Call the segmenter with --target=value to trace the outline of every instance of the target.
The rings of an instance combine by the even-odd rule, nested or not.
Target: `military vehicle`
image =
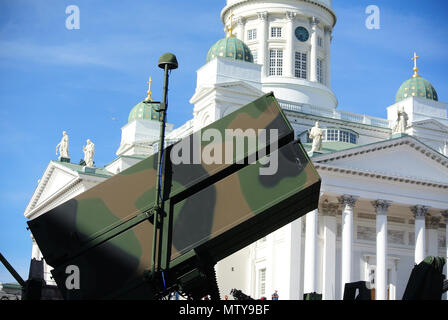
[[[47,263],[54,268],[52,274],[64,299],[161,299],[174,290],[196,299],[209,295],[214,299],[220,299],[213,267],[217,262],[312,210],[317,208],[321,180],[299,141],[294,141],[294,131],[271,92],[163,150],[163,156],[157,153],[27,223]],[[154,215],[157,189],[162,203],[160,214]],[[69,283],[74,275],[74,269],[79,271],[79,284],[73,287]],[[162,159],[158,181],[158,159]],[[269,165],[276,169],[269,174]],[[226,161],[219,161],[218,154]],[[206,159],[207,154],[215,160]]]

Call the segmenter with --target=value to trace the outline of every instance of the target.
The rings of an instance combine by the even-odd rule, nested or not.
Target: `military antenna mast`
[[[151,270],[153,277],[160,272],[160,261],[162,253],[162,232],[163,228],[164,206],[162,197],[163,193],[162,174],[163,162],[165,158],[163,153],[165,141],[165,133],[166,117],[168,106],[168,89],[169,75],[170,71],[178,68],[178,64],[176,56],[171,53],[165,53],[159,58],[158,67],[164,70],[163,99],[158,110],[157,110],[160,114],[160,136],[158,148],[159,149],[157,163],[156,201],[151,213],[154,228],[153,237],[152,265]],[[159,241],[157,241],[157,235],[159,235]]]

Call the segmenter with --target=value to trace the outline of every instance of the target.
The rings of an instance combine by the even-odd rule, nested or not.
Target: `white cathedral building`
[[[447,256],[448,184],[448,128],[447,103],[439,102],[435,88],[420,76],[415,55],[413,73],[399,88],[394,102],[387,106],[387,119],[346,112],[338,109],[338,101],[331,88],[331,65],[330,56],[332,33],[337,19],[329,0],[228,0],[220,16],[229,35],[215,43],[204,56],[206,63],[197,72],[197,87],[190,101],[193,106],[193,118],[180,127],[167,126],[167,143],[173,143],[234,111],[268,92],[273,92],[307,151],[311,150],[310,129],[318,122],[323,134],[321,150],[308,153],[322,179],[321,194],[318,209],[252,244],[218,263],[216,267],[221,295],[229,295],[230,289],[236,288],[255,298],[268,297],[277,289],[280,299],[302,299],[304,293],[321,292],[323,299],[342,299],[344,284],[362,280],[371,282],[376,299],[401,299],[413,267],[427,256]],[[50,161],[25,211],[25,218],[32,219],[146,158],[156,150],[159,136],[158,115],[145,104],[139,103],[130,111],[129,122],[122,127],[122,139],[114,159],[103,168],[88,168],[65,161]],[[33,258],[42,259],[39,249],[33,240]],[[45,278],[50,283],[50,267],[45,264]]]

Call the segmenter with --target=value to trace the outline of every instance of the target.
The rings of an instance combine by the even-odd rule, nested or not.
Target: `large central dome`
[[[229,58],[235,60],[239,60],[252,63],[254,62],[253,56],[249,48],[243,41],[238,39],[234,36],[229,36],[218,41],[212,46],[208,52],[206,60],[208,64],[208,62],[217,57],[222,57]]]

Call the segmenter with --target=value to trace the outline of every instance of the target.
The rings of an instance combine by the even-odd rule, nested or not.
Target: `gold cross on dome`
[[[413,69],[414,73],[413,77],[417,77],[419,76],[418,74],[417,59],[420,57],[418,56],[417,55],[415,51],[414,53],[414,57],[412,59],[414,62],[414,67]]]
[[[147,96],[145,100],[146,101],[153,101],[152,96],[151,98],[152,93],[151,88],[152,83],[152,79],[150,76],[148,83],[147,81],[148,87]]]

